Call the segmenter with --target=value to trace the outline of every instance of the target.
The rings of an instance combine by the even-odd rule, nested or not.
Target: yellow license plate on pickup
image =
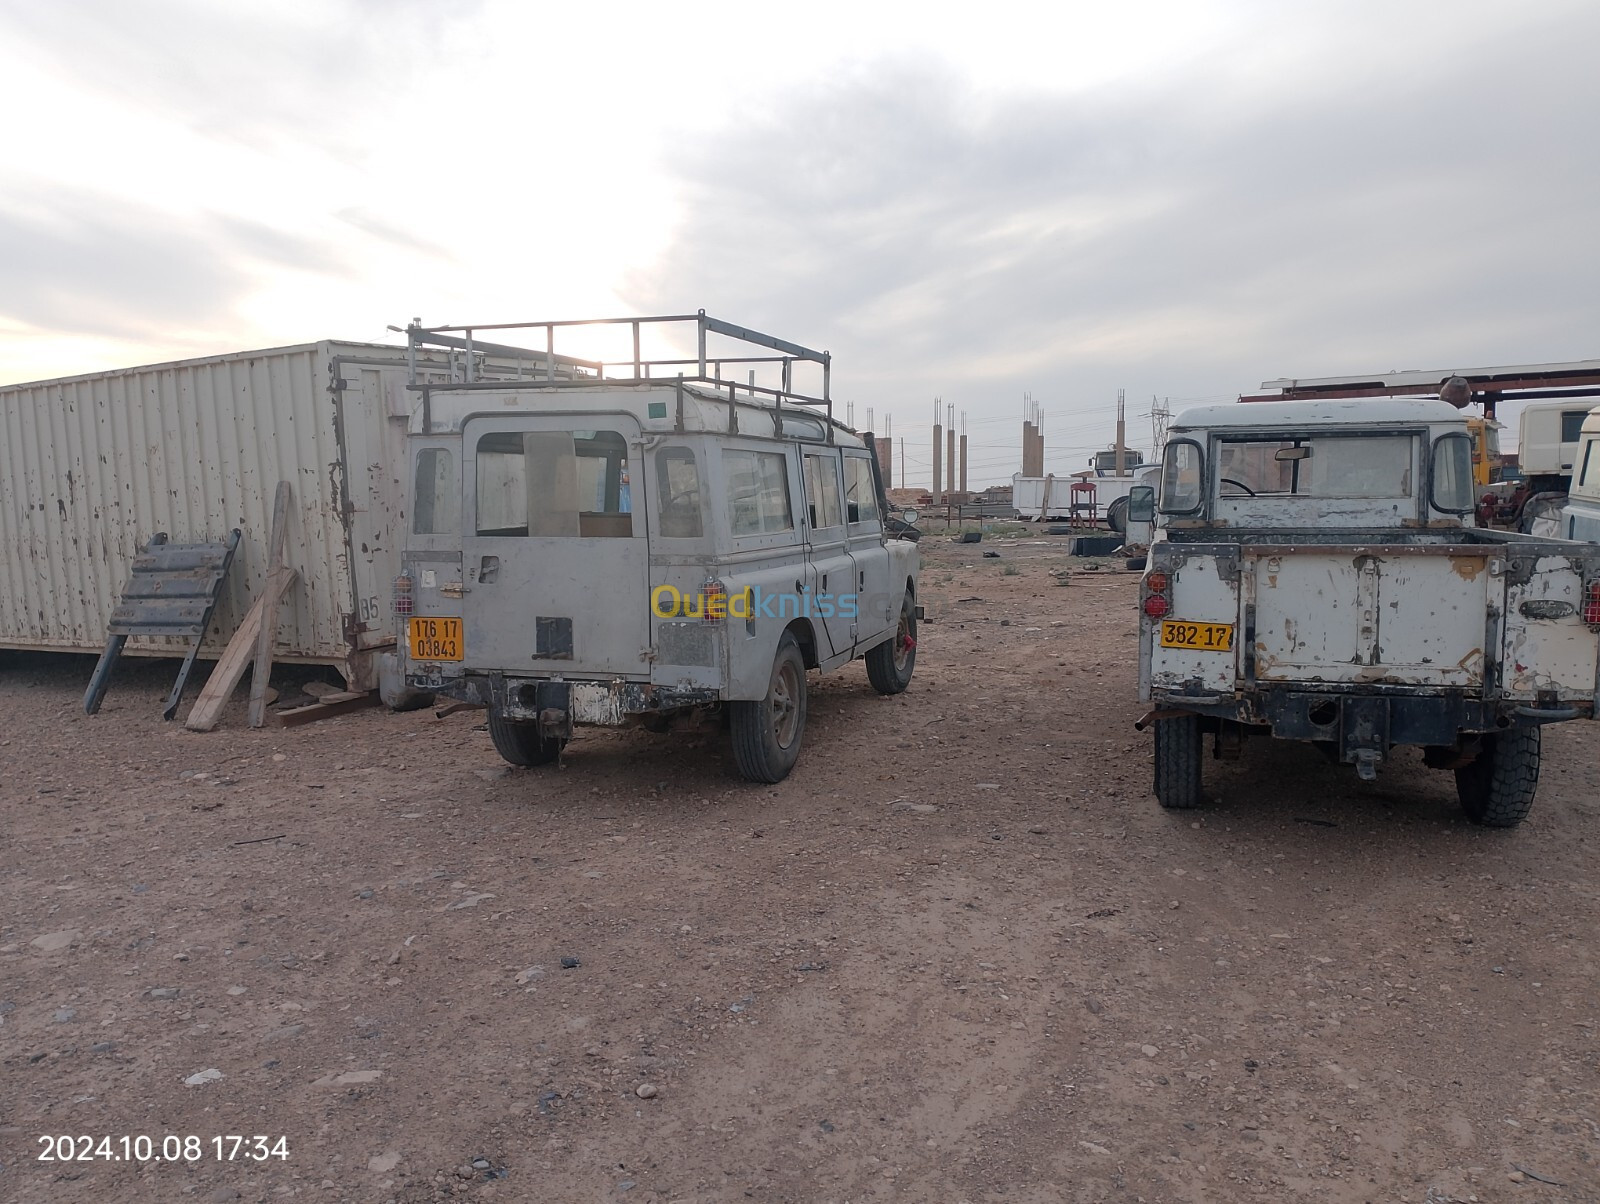
[[[1165,620],[1161,622],[1160,647],[1213,651],[1231,651],[1234,628],[1228,624],[1186,622],[1173,620]]]
[[[409,622],[410,659],[417,661],[435,662],[463,660],[463,624],[461,618],[447,617],[422,617],[412,616]]]

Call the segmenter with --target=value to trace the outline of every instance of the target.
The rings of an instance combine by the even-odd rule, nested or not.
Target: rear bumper
[[[702,706],[719,701],[719,692],[713,689],[682,689],[616,679],[601,681],[553,680],[497,674],[476,674],[435,679],[420,675],[407,676],[408,685],[463,701],[486,706],[509,719],[536,721],[548,718],[547,712],[556,711],[567,717],[566,721],[579,726],[620,726],[631,716],[656,714],[685,707]]]
[[[1348,691],[1276,687],[1260,688],[1240,698],[1153,690],[1151,700],[1156,709],[1174,709],[1270,729],[1273,736],[1286,739],[1336,742],[1345,752],[1360,748],[1386,748],[1393,745],[1453,746],[1462,733],[1489,733],[1516,726],[1558,722],[1576,718],[1595,718],[1592,701],[1531,704],[1525,700],[1488,701],[1459,694]]]

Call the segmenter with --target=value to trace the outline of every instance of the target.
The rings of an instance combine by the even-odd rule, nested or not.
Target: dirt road
[[[1115,572],[1055,586],[1053,551],[932,545],[923,579],[937,621],[925,626],[912,691],[891,701],[872,694],[860,667],[813,684],[806,752],[788,782],[763,789],[736,780],[722,735],[582,734],[559,769],[506,770],[475,715],[361,713],[303,729],[248,732],[237,699],[218,733],[196,736],[158,719],[171,667],[132,665],[94,719],[77,709],[89,664],[50,657],[0,659],[0,1198],[13,1201],[352,1200],[943,1202],[1600,1200],[1600,727],[1574,723],[1549,730],[1540,800],[1520,831],[1474,829],[1457,812],[1451,779],[1405,753],[1368,788],[1309,748],[1252,744],[1242,763],[1207,766],[1208,809],[1164,814],[1150,795],[1150,739],[1136,733],[1135,578]],[[44,1134],[79,1137],[124,1160],[40,1161]]]

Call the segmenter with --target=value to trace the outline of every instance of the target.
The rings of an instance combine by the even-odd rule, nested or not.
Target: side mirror
[[[919,516],[919,512],[914,509],[906,509],[901,516],[903,522],[910,523],[915,523]]]

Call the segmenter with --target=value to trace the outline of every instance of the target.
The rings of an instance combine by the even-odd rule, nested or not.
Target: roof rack
[[[785,404],[825,408],[830,428],[835,425],[831,395],[831,353],[812,349],[708,316],[702,309],[695,314],[427,327],[415,320],[405,328],[412,365],[411,386],[426,393],[430,388],[485,389],[614,386],[644,383],[679,384],[696,381],[727,389],[730,407],[739,393],[749,402],[765,402],[781,409]],[[556,332],[574,327],[624,326],[632,328],[632,357],[620,360],[594,360],[557,353]],[[640,351],[643,326],[664,326],[694,324],[697,353],[693,358],[644,358]],[[452,357],[449,383],[419,381],[415,367],[418,349],[441,346],[464,354]],[[753,370],[748,384],[724,377],[724,370],[762,364],[781,365],[781,387],[756,386]],[[482,332],[541,331],[545,332],[543,350],[482,340]],[[821,366],[821,396],[800,393],[794,388],[793,365],[801,361]],[[708,335],[724,336],[744,345],[779,354],[708,354]],[[511,379],[482,369],[489,356],[518,365],[519,375]],[[520,366],[526,364],[530,375],[520,376]]]

